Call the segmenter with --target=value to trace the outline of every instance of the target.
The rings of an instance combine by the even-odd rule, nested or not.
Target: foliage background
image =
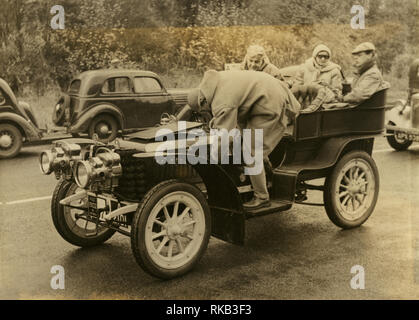
[[[9,82],[15,92],[38,104],[48,104],[51,109],[53,102],[75,74],[87,70],[109,67],[112,60],[116,58],[121,61],[121,67],[146,69],[161,74],[168,87],[190,87],[198,85],[202,72],[211,68],[222,70],[224,63],[241,62],[249,44],[260,44],[264,46],[272,62],[280,68],[302,63],[310,56],[315,44],[324,43],[332,49],[333,61],[341,65],[346,75],[351,73],[351,60],[350,53],[353,47],[363,41],[371,41],[376,45],[379,53],[379,66],[398,94],[406,89],[406,75],[410,61],[419,56],[419,5],[418,0],[241,0],[97,0],[88,1],[60,0],[65,9],[65,30],[52,30],[50,23],[53,16],[50,12],[51,6],[58,4],[56,0],[0,0],[0,76]],[[353,30],[350,25],[352,17],[351,6],[361,4],[366,10],[366,30]]]

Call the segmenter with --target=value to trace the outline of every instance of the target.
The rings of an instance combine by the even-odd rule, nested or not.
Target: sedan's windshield
[[[79,93],[81,84],[81,80],[73,80],[70,85],[69,89],[69,93],[71,93],[75,94]]]

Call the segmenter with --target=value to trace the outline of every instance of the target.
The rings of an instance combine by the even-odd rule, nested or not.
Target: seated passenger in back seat
[[[381,73],[377,66],[376,62],[377,58],[375,46],[371,42],[366,42],[359,45],[353,50],[352,55],[357,73],[352,85],[352,91],[343,97],[343,101],[353,104],[357,104],[371,97],[375,93],[383,89],[386,89],[390,87],[388,82],[384,81]]]
[[[246,55],[240,69],[244,70],[259,71],[267,73],[276,78],[283,81],[284,79],[279,69],[275,65],[271,63],[263,47],[258,45],[252,45],[248,47]]]
[[[303,103],[307,98],[311,101],[306,111],[314,111],[320,108],[323,103],[329,103],[341,100],[342,92],[342,80],[343,80],[340,66],[330,61],[331,55],[331,50],[326,46],[321,44],[315,47],[312,57],[305,62],[301,69],[297,74],[292,90],[297,99],[302,100]]]

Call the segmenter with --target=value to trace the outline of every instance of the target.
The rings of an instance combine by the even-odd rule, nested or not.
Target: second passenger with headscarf
[[[329,103],[341,100],[342,96],[342,83],[343,79],[340,66],[330,61],[331,59],[331,50],[326,46],[322,44],[316,46],[311,57],[303,64],[296,77],[292,90],[295,96],[304,100],[309,94],[311,102],[309,107],[312,111],[316,110],[324,103]]]

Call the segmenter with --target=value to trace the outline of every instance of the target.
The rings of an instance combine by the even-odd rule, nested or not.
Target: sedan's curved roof
[[[0,78],[0,86],[5,93],[5,94],[9,96],[9,98],[14,105],[18,105],[18,102],[12,90],[8,84],[4,79]]]
[[[127,69],[102,69],[98,70],[85,71],[73,78],[72,82],[79,80],[81,81],[81,86],[79,91],[79,95],[85,96],[93,94],[97,92],[101,89],[103,84],[105,80],[109,78],[120,77],[143,77],[143,76],[156,78],[160,80],[157,74],[152,72],[143,70]]]

